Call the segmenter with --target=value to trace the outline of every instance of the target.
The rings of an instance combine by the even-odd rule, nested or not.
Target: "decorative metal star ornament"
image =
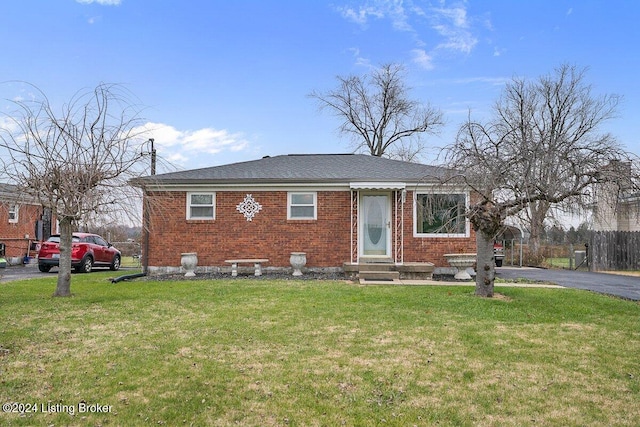
[[[262,209],[262,205],[253,199],[252,194],[247,194],[242,202],[236,206],[237,210],[244,215],[247,221],[251,221],[258,212]]]

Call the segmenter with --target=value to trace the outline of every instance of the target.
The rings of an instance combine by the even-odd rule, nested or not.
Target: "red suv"
[[[73,233],[72,240],[72,267],[78,272],[89,273],[94,266],[99,267],[108,267],[112,270],[119,270],[121,263],[121,252],[114,247],[100,236],[95,234],[85,233]],[[60,235],[53,235],[46,241],[42,243],[38,256],[38,264],[40,272],[49,272],[52,267],[58,267],[60,254],[59,247],[60,239]]]
[[[505,258],[505,254],[503,245],[495,241],[494,246],[494,252],[495,266],[498,267],[502,267],[504,258]]]

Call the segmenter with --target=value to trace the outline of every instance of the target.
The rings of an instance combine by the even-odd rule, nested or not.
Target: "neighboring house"
[[[7,258],[22,258],[26,255],[31,256],[36,256],[36,246],[38,242],[48,238],[51,233],[52,221],[51,214],[35,201],[22,196],[17,187],[13,185],[0,183],[0,242],[4,245]]]
[[[631,166],[631,162],[612,162],[600,172],[610,176],[610,182],[596,185],[594,189],[593,220],[593,231],[640,231],[640,193],[633,191]]]
[[[594,231],[640,231],[640,193],[621,195],[614,206],[601,204],[597,205],[598,210],[594,216]]]
[[[364,263],[386,263],[396,266],[426,263],[447,267],[444,253],[475,252],[475,235],[464,215],[470,196],[469,189],[443,181],[454,171],[448,169],[358,154],[281,155],[245,162],[145,177],[131,182],[145,190],[145,215],[148,219],[148,274],[179,272],[181,253],[196,252],[200,271],[216,271],[226,266],[225,259],[268,258],[267,268],[286,268],[290,266],[290,252],[306,252],[307,268],[337,270]]]

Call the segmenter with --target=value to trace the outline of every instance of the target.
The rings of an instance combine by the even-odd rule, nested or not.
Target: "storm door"
[[[390,196],[386,194],[383,195],[377,194],[375,195],[363,195],[361,199],[360,234],[361,252],[364,257],[391,257],[391,213]]]

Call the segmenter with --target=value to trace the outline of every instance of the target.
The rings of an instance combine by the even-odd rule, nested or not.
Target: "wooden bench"
[[[232,277],[236,277],[238,273],[238,264],[254,264],[255,272],[255,276],[262,276],[262,264],[268,262],[268,259],[232,259],[230,260],[225,260],[225,263],[231,264],[232,272]]]

